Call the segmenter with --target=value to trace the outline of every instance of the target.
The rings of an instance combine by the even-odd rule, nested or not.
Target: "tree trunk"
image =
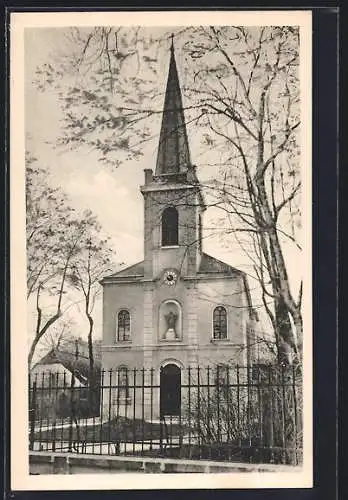
[[[94,362],[93,343],[93,335],[92,337],[93,331],[93,326],[94,324],[93,319],[88,313],[87,315],[89,323],[88,342],[89,362],[90,375],[94,374]]]
[[[298,314],[292,315],[293,320],[296,332],[296,337],[297,335],[296,341],[298,349],[297,350],[297,362],[300,363],[302,362],[303,344],[303,322],[301,313],[299,312]]]
[[[301,325],[302,321],[299,305],[298,308],[291,294],[289,280],[282,250],[279,240],[276,227],[271,214],[263,184],[261,190],[262,195],[260,198],[264,212],[267,228],[266,232],[268,241],[270,256],[272,260],[272,265],[267,266],[271,281],[272,281],[275,306],[275,319],[277,327],[277,332],[279,336],[279,355],[283,362],[290,362],[291,350],[297,355],[298,351],[297,339],[293,331],[293,326],[290,320],[290,314],[292,317],[296,328],[295,316],[298,320],[297,323]],[[263,248],[263,252],[267,249]]]
[[[61,311],[59,308],[58,311],[45,323],[44,327],[37,332],[32,342],[28,356],[28,362],[29,370],[31,365],[33,356],[38,343],[47,331],[61,316]]]
[[[94,365],[93,341],[93,330],[94,322],[92,317],[86,308],[86,315],[88,319],[89,323],[88,342],[89,364],[89,406],[91,411],[94,408],[96,392],[96,385]]]
[[[294,325],[300,325],[302,321],[300,310],[300,306],[297,306],[291,294],[290,285],[285,262],[282,250],[277,233],[276,220],[271,211],[264,182],[264,173],[255,178],[258,195],[256,201],[251,200],[256,223],[266,244],[261,246],[262,252],[267,263],[267,268],[272,284],[274,298],[276,333],[276,337],[278,334],[279,346],[278,354],[282,359],[282,363],[289,359],[292,348],[297,356],[298,348],[289,314],[294,319]],[[262,147],[259,153],[257,172],[262,172]]]
[[[65,263],[60,286],[57,305],[56,312],[51,318],[46,321],[45,325],[41,328],[42,315],[42,311],[39,305],[40,294],[42,287],[40,284],[37,291],[37,296],[36,307],[38,315],[37,318],[36,334],[31,346],[28,356],[28,362],[29,370],[31,365],[34,352],[37,345],[40,340],[50,327],[61,317],[62,313],[61,308],[63,296],[66,277],[69,264],[72,254],[73,250],[70,250],[70,252]],[[76,244],[72,247],[75,248]]]
[[[275,318],[278,340],[278,362],[281,364],[287,364],[287,365],[292,363],[292,350],[291,346],[292,328],[288,311],[282,299],[275,301]]]
[[[28,357],[28,363],[29,371],[31,366],[34,353],[37,345],[40,339],[39,337],[35,337],[32,342],[29,352]]]

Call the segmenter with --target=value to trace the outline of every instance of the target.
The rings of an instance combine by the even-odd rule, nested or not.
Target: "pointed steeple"
[[[163,112],[155,174],[157,176],[162,175],[182,173],[186,172],[191,165],[190,155],[184,113],[182,103],[182,98],[174,52],[173,35],[170,50],[170,60],[167,84],[165,96]]]

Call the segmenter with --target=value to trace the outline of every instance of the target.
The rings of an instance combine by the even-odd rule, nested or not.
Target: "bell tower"
[[[176,268],[182,276],[194,276],[199,268],[202,252],[202,215],[206,208],[197,177],[195,167],[191,161],[182,99],[172,39],[170,51],[170,62],[164,102],[155,173],[150,169],[145,169],[145,184],[140,188],[144,198],[144,278],[157,279],[166,268]]]

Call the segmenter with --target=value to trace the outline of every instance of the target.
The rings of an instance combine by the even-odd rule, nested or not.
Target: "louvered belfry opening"
[[[173,207],[168,207],[163,211],[162,218],[162,246],[171,246],[178,245],[178,214],[177,210]]]

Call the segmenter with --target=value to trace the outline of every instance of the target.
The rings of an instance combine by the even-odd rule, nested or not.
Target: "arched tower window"
[[[223,306],[219,306],[214,309],[213,314],[213,338],[216,339],[226,339],[227,337],[227,314],[226,310]]]
[[[130,315],[129,311],[124,309],[124,310],[119,311],[117,321],[117,340],[120,341],[128,341],[131,339],[130,336]]]
[[[162,246],[167,246],[178,245],[178,214],[177,210],[173,207],[168,207],[163,211],[162,216]]]

